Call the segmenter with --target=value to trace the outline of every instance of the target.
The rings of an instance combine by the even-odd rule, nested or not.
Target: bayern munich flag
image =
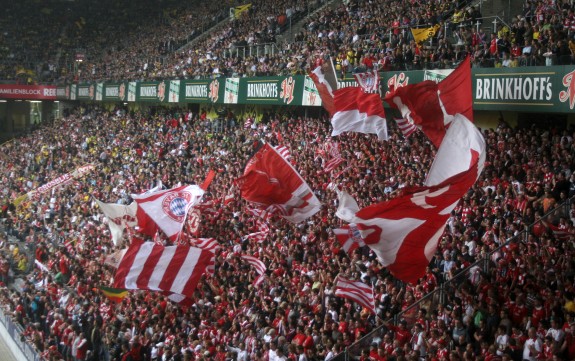
[[[171,241],[176,241],[179,237],[186,217],[188,212],[191,208],[199,203],[205,191],[200,186],[194,185],[189,185],[156,192],[149,194],[140,194],[142,195],[133,194],[132,197],[137,203],[139,208],[154,221],[161,230],[169,237]]]

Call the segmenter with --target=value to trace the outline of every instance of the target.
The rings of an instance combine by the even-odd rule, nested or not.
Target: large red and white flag
[[[485,142],[479,130],[462,115],[456,114],[439,149],[424,186],[403,189],[401,194],[392,200],[371,205],[356,212],[353,205],[347,210],[339,208],[336,215],[348,222],[356,224],[364,241],[374,252],[382,263],[397,278],[407,282],[414,283],[425,274],[425,270],[436,250],[439,241],[451,212],[463,196],[475,182],[483,169],[485,158]]]
[[[333,128],[331,136],[337,136],[345,132],[355,132],[371,134],[376,134],[379,140],[387,140],[388,136],[385,112],[382,101],[379,94],[367,94],[359,87],[346,87],[337,90],[334,95],[334,105],[335,111],[332,116],[331,123]]]
[[[252,256],[245,255],[241,255],[241,258],[254,267],[259,276],[254,282],[254,286],[258,287],[257,286],[262,283],[265,278],[265,273],[267,269],[267,268],[263,262],[257,258]]]
[[[295,169],[271,145],[263,144],[246,165],[243,176],[235,180],[239,186],[242,198],[255,204],[260,208],[276,213],[290,222],[298,223],[312,216],[320,210],[321,204],[311,189]]]
[[[135,290],[165,291],[183,295],[187,297],[192,297],[195,289],[202,275],[206,272],[206,268],[214,262],[214,254],[209,251],[184,245],[171,246],[165,247],[152,242],[145,242],[139,239],[134,239],[120,262],[115,276],[114,287]]]
[[[340,228],[334,229],[333,231],[337,240],[340,244],[345,252],[351,256],[355,250],[366,245],[361,236],[360,231],[354,223],[351,223]]]
[[[156,192],[150,194],[132,195],[132,197],[137,203],[140,210],[142,211],[173,241],[177,240],[182,230],[187,213],[191,208],[199,203],[204,193],[203,189],[196,185],[189,185]]]
[[[440,82],[436,83],[430,80],[397,88],[385,97],[390,106],[399,110],[403,117],[407,120],[407,124],[414,124],[421,129],[437,148],[441,145],[446,129],[451,122],[454,115],[458,113],[463,115],[469,120],[473,122],[471,73],[469,57],[467,57],[453,72]]]
[[[129,227],[134,227],[138,224],[136,216],[137,212],[137,203],[133,202],[129,205],[124,205],[112,203],[104,203],[96,199],[95,199],[102,212],[106,217],[108,225],[114,245],[117,245],[120,240],[122,239],[124,230]]]
[[[362,73],[355,73],[353,74],[356,81],[363,90],[364,92],[369,93],[379,93],[379,75],[376,70],[373,70]]]
[[[374,313],[375,313],[375,300],[372,287],[360,281],[353,281],[340,276],[336,277],[335,290],[335,295],[344,298],[351,300]]]
[[[308,74],[313,81],[319,93],[324,108],[331,115],[333,115],[335,111],[334,102],[334,94],[338,87],[337,75],[336,74],[331,57],[329,60],[324,62],[321,66],[316,67],[313,71]]]

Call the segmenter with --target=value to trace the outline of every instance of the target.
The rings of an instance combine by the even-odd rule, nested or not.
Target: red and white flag
[[[254,282],[254,286],[258,287],[257,286],[262,283],[265,278],[265,273],[267,269],[267,268],[263,262],[257,258],[252,256],[245,255],[241,255],[241,258],[250,264],[250,265],[254,267],[259,276]]]
[[[417,126],[408,118],[395,118],[396,123],[399,129],[402,133],[405,138],[407,138],[417,131]]]
[[[255,216],[260,218],[266,222],[268,222],[270,218],[274,215],[273,214],[265,210],[258,209],[254,208],[248,208],[247,211],[251,214]]]
[[[353,281],[339,276],[336,278],[335,289],[335,295],[339,297],[345,298],[353,301],[375,314],[375,300],[372,287],[360,281]]]
[[[356,225],[352,223],[349,224],[337,229],[334,229],[333,231],[337,240],[340,244],[345,252],[351,256],[357,248],[365,246],[365,243],[361,236],[360,232]]]
[[[285,159],[288,161],[292,160],[291,159],[291,153],[289,149],[285,146],[276,146],[275,148],[278,153]]]
[[[401,194],[392,200],[371,205],[354,213],[357,203],[351,205],[348,210],[338,209],[337,216],[348,222],[356,224],[364,241],[374,252],[382,263],[395,277],[406,282],[414,283],[425,274],[425,270],[436,250],[439,241],[451,212],[463,196],[475,182],[483,169],[485,158],[485,142],[479,130],[462,115],[457,114],[448,130],[431,168],[424,187],[403,188]]]
[[[189,243],[192,247],[196,247],[210,252],[214,254],[220,249],[221,249],[221,245],[213,238],[189,238]],[[213,259],[206,268],[206,273],[211,274],[209,275],[214,275],[215,271],[215,263]]]
[[[212,252],[184,245],[171,246],[165,247],[152,242],[145,242],[139,239],[133,239],[129,247],[121,261],[116,272],[114,287],[119,288],[137,290],[168,291],[188,297],[192,297],[195,289],[202,275],[206,272],[206,268],[214,262],[214,256]]]
[[[221,248],[221,245],[213,238],[192,238],[188,240],[191,246],[199,248],[214,253],[219,249]]]
[[[244,124],[244,128],[247,129],[252,127],[252,125],[254,122],[252,118],[248,117],[245,121]]]
[[[324,143],[324,149],[322,154],[327,158],[323,160],[323,166],[324,172],[329,173],[331,172],[341,164],[346,161],[342,157],[339,148],[339,143],[335,142],[327,141],[329,142]]]
[[[114,245],[117,245],[120,240],[122,239],[124,230],[129,227],[134,227],[138,224],[136,216],[137,212],[137,203],[133,202],[129,205],[124,205],[113,203],[104,203],[96,199],[95,199],[103,214],[106,216],[108,225]]]
[[[247,235],[242,238],[245,240],[251,240],[256,242],[259,243],[263,242],[266,239],[269,232],[261,231],[257,231],[259,232],[254,232]]]
[[[390,106],[399,110],[404,118],[421,129],[438,149],[441,144],[447,127],[451,122],[453,116],[458,113],[463,115],[469,120],[473,122],[471,73],[469,57],[467,57],[452,73],[440,82],[436,83],[430,80],[397,88],[385,97]]]
[[[379,93],[379,75],[377,70],[373,70],[362,73],[355,73],[353,74],[356,81],[363,90],[364,92],[369,93]]]
[[[386,119],[382,101],[379,94],[365,94],[360,87],[346,87],[337,90],[334,95],[334,105],[335,111],[331,119],[331,123],[333,128],[331,136],[337,136],[345,132],[354,132],[370,134],[376,134],[379,140],[387,140],[388,138]]]
[[[243,176],[235,180],[241,191],[242,198],[257,205],[263,209],[272,210],[290,222],[299,223],[312,216],[320,210],[321,204],[311,189],[295,169],[271,145],[263,144],[246,165]]]
[[[336,74],[331,57],[329,60],[324,62],[321,66],[316,67],[313,71],[308,74],[313,81],[317,89],[322,101],[322,105],[330,115],[333,115],[335,111],[334,102],[334,94],[338,87],[337,75]]]
[[[132,195],[132,198],[137,202],[139,209],[149,216],[152,221],[173,241],[177,240],[182,230],[184,222],[188,212],[191,208],[199,203],[204,193],[203,189],[196,185],[188,185],[166,190],[159,191],[151,194]]]

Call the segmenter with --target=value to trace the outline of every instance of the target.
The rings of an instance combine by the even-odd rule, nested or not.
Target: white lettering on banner
[[[543,100],[548,101],[552,99],[552,85],[550,77],[544,77],[514,78],[509,77],[507,78],[494,78],[476,79],[476,92],[475,96],[476,100]]]
[[[155,86],[146,86],[140,88],[140,96],[143,97],[157,97],[157,87]]]
[[[52,97],[56,96],[56,89],[54,88],[44,88],[43,91],[43,96],[48,97]]]
[[[5,94],[26,95],[41,95],[41,90],[39,89],[28,89],[16,88],[12,89],[0,88],[0,94]]]
[[[249,98],[277,98],[278,96],[277,83],[248,83],[247,96]]]
[[[78,96],[86,97],[89,96],[89,88],[87,87],[81,87],[79,88],[78,89]]]
[[[352,81],[339,81],[338,84],[338,89],[349,87],[357,87],[358,85],[358,83],[354,80]]]
[[[187,84],[186,87],[186,95],[185,93],[186,98],[207,98],[208,96],[208,92],[207,85],[205,84]]]
[[[119,95],[119,87],[109,87],[111,88],[106,87],[105,92],[105,96],[108,97],[118,97]]]

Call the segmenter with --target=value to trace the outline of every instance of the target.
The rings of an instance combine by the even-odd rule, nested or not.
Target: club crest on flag
[[[167,195],[162,203],[162,208],[165,213],[172,219],[177,222],[182,222],[186,214],[186,209],[192,198],[192,194],[188,192],[182,191]]]

